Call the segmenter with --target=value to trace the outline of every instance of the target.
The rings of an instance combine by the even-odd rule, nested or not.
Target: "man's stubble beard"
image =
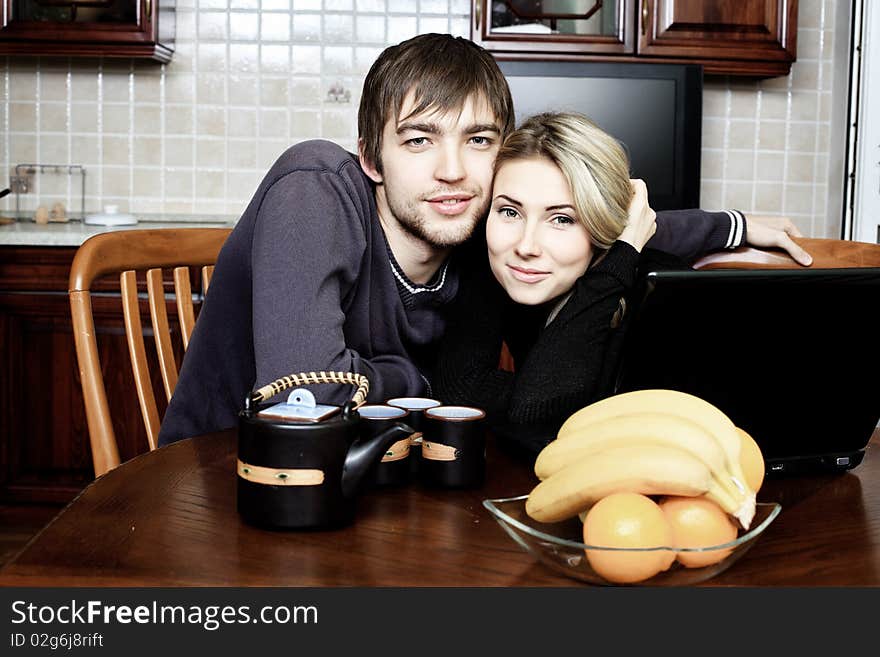
[[[420,202],[413,203],[409,202],[398,204],[390,197],[386,197],[389,209],[399,225],[408,234],[433,248],[444,249],[458,246],[467,240],[473,233],[480,220],[488,214],[490,201],[487,197],[482,205],[474,210],[468,215],[469,221],[464,223],[461,216],[449,219],[447,224],[441,219],[429,221],[421,211]],[[439,226],[441,230],[432,230],[432,226]],[[448,232],[441,229],[446,228]]]

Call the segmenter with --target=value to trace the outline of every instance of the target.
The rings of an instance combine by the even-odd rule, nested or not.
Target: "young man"
[[[159,444],[234,426],[247,393],[280,377],[300,371],[348,371],[362,373],[370,380],[370,400],[429,394],[432,357],[444,329],[444,312],[460,286],[454,248],[467,240],[488,210],[494,159],[502,139],[513,129],[514,114],[509,88],[490,54],[466,39],[430,33],[385,49],[367,75],[358,114],[359,157],[327,141],[306,141],[287,150],[271,168],[220,253],[211,284],[160,431]],[[740,214],[691,212],[660,214],[657,231],[674,235],[680,253],[737,246],[744,241],[745,223]],[[351,395],[350,387],[321,385],[314,390],[322,402],[340,404]],[[760,226],[749,231],[750,244],[768,245],[785,233]]]

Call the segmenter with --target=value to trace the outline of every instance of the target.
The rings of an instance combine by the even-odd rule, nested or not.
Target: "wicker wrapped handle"
[[[313,372],[292,374],[278,379],[260,388],[251,394],[248,400],[252,403],[259,403],[281,392],[294,386],[324,383],[341,384],[350,384],[357,387],[351,401],[355,409],[364,404],[369,390],[369,382],[367,378],[360,374],[344,372],[321,372]]]

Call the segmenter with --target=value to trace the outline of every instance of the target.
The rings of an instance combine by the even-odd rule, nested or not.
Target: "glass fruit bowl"
[[[616,548],[589,546],[583,543],[583,522],[577,517],[558,523],[540,523],[529,517],[525,510],[526,495],[517,497],[484,500],[483,505],[518,545],[555,571],[572,578],[599,585],[618,585],[625,582],[610,581],[598,573],[589,562],[619,558],[630,559],[648,558],[653,555],[662,560],[661,554],[666,555],[666,561],[672,558],[672,552],[685,554],[695,560],[706,554],[725,551],[726,556],[714,563],[698,567],[685,567],[676,558],[669,568],[651,577],[631,583],[640,586],[684,586],[705,581],[726,570],[749,550],[756,540],[781,512],[779,503],[757,503],[754,519],[748,532],[740,531],[740,535],[733,541],[720,545],[703,548],[683,548],[678,550],[668,546],[649,548]]]

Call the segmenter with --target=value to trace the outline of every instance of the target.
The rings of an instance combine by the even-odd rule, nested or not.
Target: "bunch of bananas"
[[[540,522],[555,522],[575,516],[605,496],[617,492],[631,492],[649,495],[703,496],[715,502],[748,530],[755,513],[756,492],[749,487],[740,463],[741,441],[734,424],[720,409],[698,397],[674,390],[650,389],[619,394],[591,404],[571,415],[561,427],[555,440],[543,449],[535,462],[535,473],[541,481],[530,493],[526,505],[528,515]]]

